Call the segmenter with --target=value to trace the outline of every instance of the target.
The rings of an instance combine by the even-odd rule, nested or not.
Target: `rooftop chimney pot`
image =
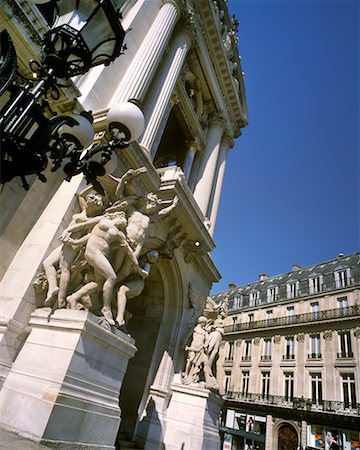
[[[268,279],[270,277],[266,274],[264,273],[259,275],[259,279],[260,281],[264,281]]]
[[[293,264],[292,267],[292,271],[296,271],[301,269],[301,266],[298,264]]]

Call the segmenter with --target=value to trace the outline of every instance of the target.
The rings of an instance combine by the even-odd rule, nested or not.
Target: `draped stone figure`
[[[125,322],[125,309],[127,300],[138,296],[144,288],[145,280],[149,275],[151,264],[155,263],[159,256],[155,249],[151,252],[147,241],[150,224],[155,223],[169,214],[176,207],[178,200],[176,196],[173,200],[161,200],[156,193],[144,191],[137,179],[146,172],[146,168],[130,169],[119,179],[112,177],[105,184],[106,194],[101,196],[89,187],[79,195],[81,212],[73,215],[68,226],[60,236],[61,243],[43,262],[44,271],[33,284],[37,292],[45,296],[43,306],[52,308],[87,309],[102,316],[109,325],[123,326]]]

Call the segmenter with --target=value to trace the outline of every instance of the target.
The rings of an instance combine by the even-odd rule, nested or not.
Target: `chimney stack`
[[[292,264],[292,271],[296,271],[301,269],[301,266],[298,264]]]
[[[260,281],[264,281],[268,279],[270,277],[266,274],[264,273],[259,275],[259,279]]]
[[[233,283],[229,283],[228,286],[229,289],[235,289],[236,287],[237,286]]]

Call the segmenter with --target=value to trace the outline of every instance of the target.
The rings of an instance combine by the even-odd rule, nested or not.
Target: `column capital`
[[[225,132],[222,138],[221,143],[222,146],[226,146],[228,149],[233,148],[234,144],[234,141],[232,137],[226,132]]]
[[[226,126],[225,120],[222,114],[218,112],[214,112],[216,113],[212,113],[208,118],[208,123],[209,127],[213,127],[217,126],[225,130]]]

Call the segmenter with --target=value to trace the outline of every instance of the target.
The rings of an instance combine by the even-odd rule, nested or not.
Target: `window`
[[[271,338],[265,338],[264,341],[264,352],[262,356],[261,355],[261,360],[271,360]]]
[[[242,360],[248,361],[251,360],[251,340],[246,340],[245,342],[244,357],[243,355]]]
[[[248,395],[249,385],[249,371],[243,371],[242,374],[242,394],[243,396],[247,396]]]
[[[353,357],[351,338],[351,336],[350,331],[346,331],[344,332],[340,332],[339,335],[340,353],[337,354],[338,358],[344,358]]]
[[[258,304],[260,300],[260,292],[258,291],[253,291],[255,292],[250,292],[249,297],[249,306],[254,306]]]
[[[285,352],[284,359],[294,359],[294,337],[292,336],[285,338]]]
[[[238,320],[238,317],[237,316],[233,316],[232,319],[233,330],[234,329],[236,329],[236,325]]]
[[[273,313],[273,311],[271,310],[267,311],[266,312],[266,318],[267,324],[268,326],[272,325]]]
[[[276,301],[278,297],[278,287],[276,286],[272,287],[269,287],[267,290],[267,301],[268,303]]]
[[[290,281],[286,286],[287,298],[294,298],[298,296],[299,294],[299,281]]]
[[[314,335],[310,336],[310,342],[311,350],[310,348],[311,353],[308,356],[308,358],[312,359],[316,358],[320,358],[322,357],[320,347],[320,335],[318,334],[316,335]]]
[[[268,399],[269,395],[270,381],[270,372],[262,372],[262,398],[264,399]]]
[[[348,301],[347,297],[342,297],[337,299],[338,301],[339,316],[340,315],[345,315],[346,313],[346,308],[348,308]]]
[[[254,323],[254,314],[249,314],[248,317],[249,327],[251,328],[252,326],[253,321]]]
[[[321,373],[312,373],[314,374],[310,374],[311,378],[311,391],[312,403],[315,404],[322,404],[322,382]]]
[[[312,320],[316,320],[319,319],[319,303],[317,302],[315,302],[310,304],[312,317]]]
[[[285,394],[285,399],[288,401],[293,399],[294,391],[294,376],[293,372],[286,372],[288,373],[284,373],[285,381],[285,391],[284,396]]]
[[[312,294],[318,293],[322,291],[323,287],[323,276],[321,275],[317,275],[310,278],[309,279],[309,293]]]
[[[356,396],[355,383],[354,374],[348,373],[343,373],[345,374],[341,374],[342,379],[343,391],[343,397],[344,405],[346,408],[353,407],[351,408],[355,408],[357,407],[356,402]]]
[[[289,323],[293,323],[294,317],[294,308],[292,305],[291,307],[287,307],[287,322]]]
[[[234,342],[228,342],[226,355],[225,357],[225,361],[231,361],[233,360],[234,352]]]
[[[224,387],[225,393],[228,393],[230,390],[231,372],[225,372],[224,383]]]
[[[337,288],[342,288],[346,287],[350,285],[350,268],[339,269],[338,270],[334,272],[335,286]]]
[[[242,307],[242,295],[238,296],[235,296],[233,299],[233,309],[238,309]]]

